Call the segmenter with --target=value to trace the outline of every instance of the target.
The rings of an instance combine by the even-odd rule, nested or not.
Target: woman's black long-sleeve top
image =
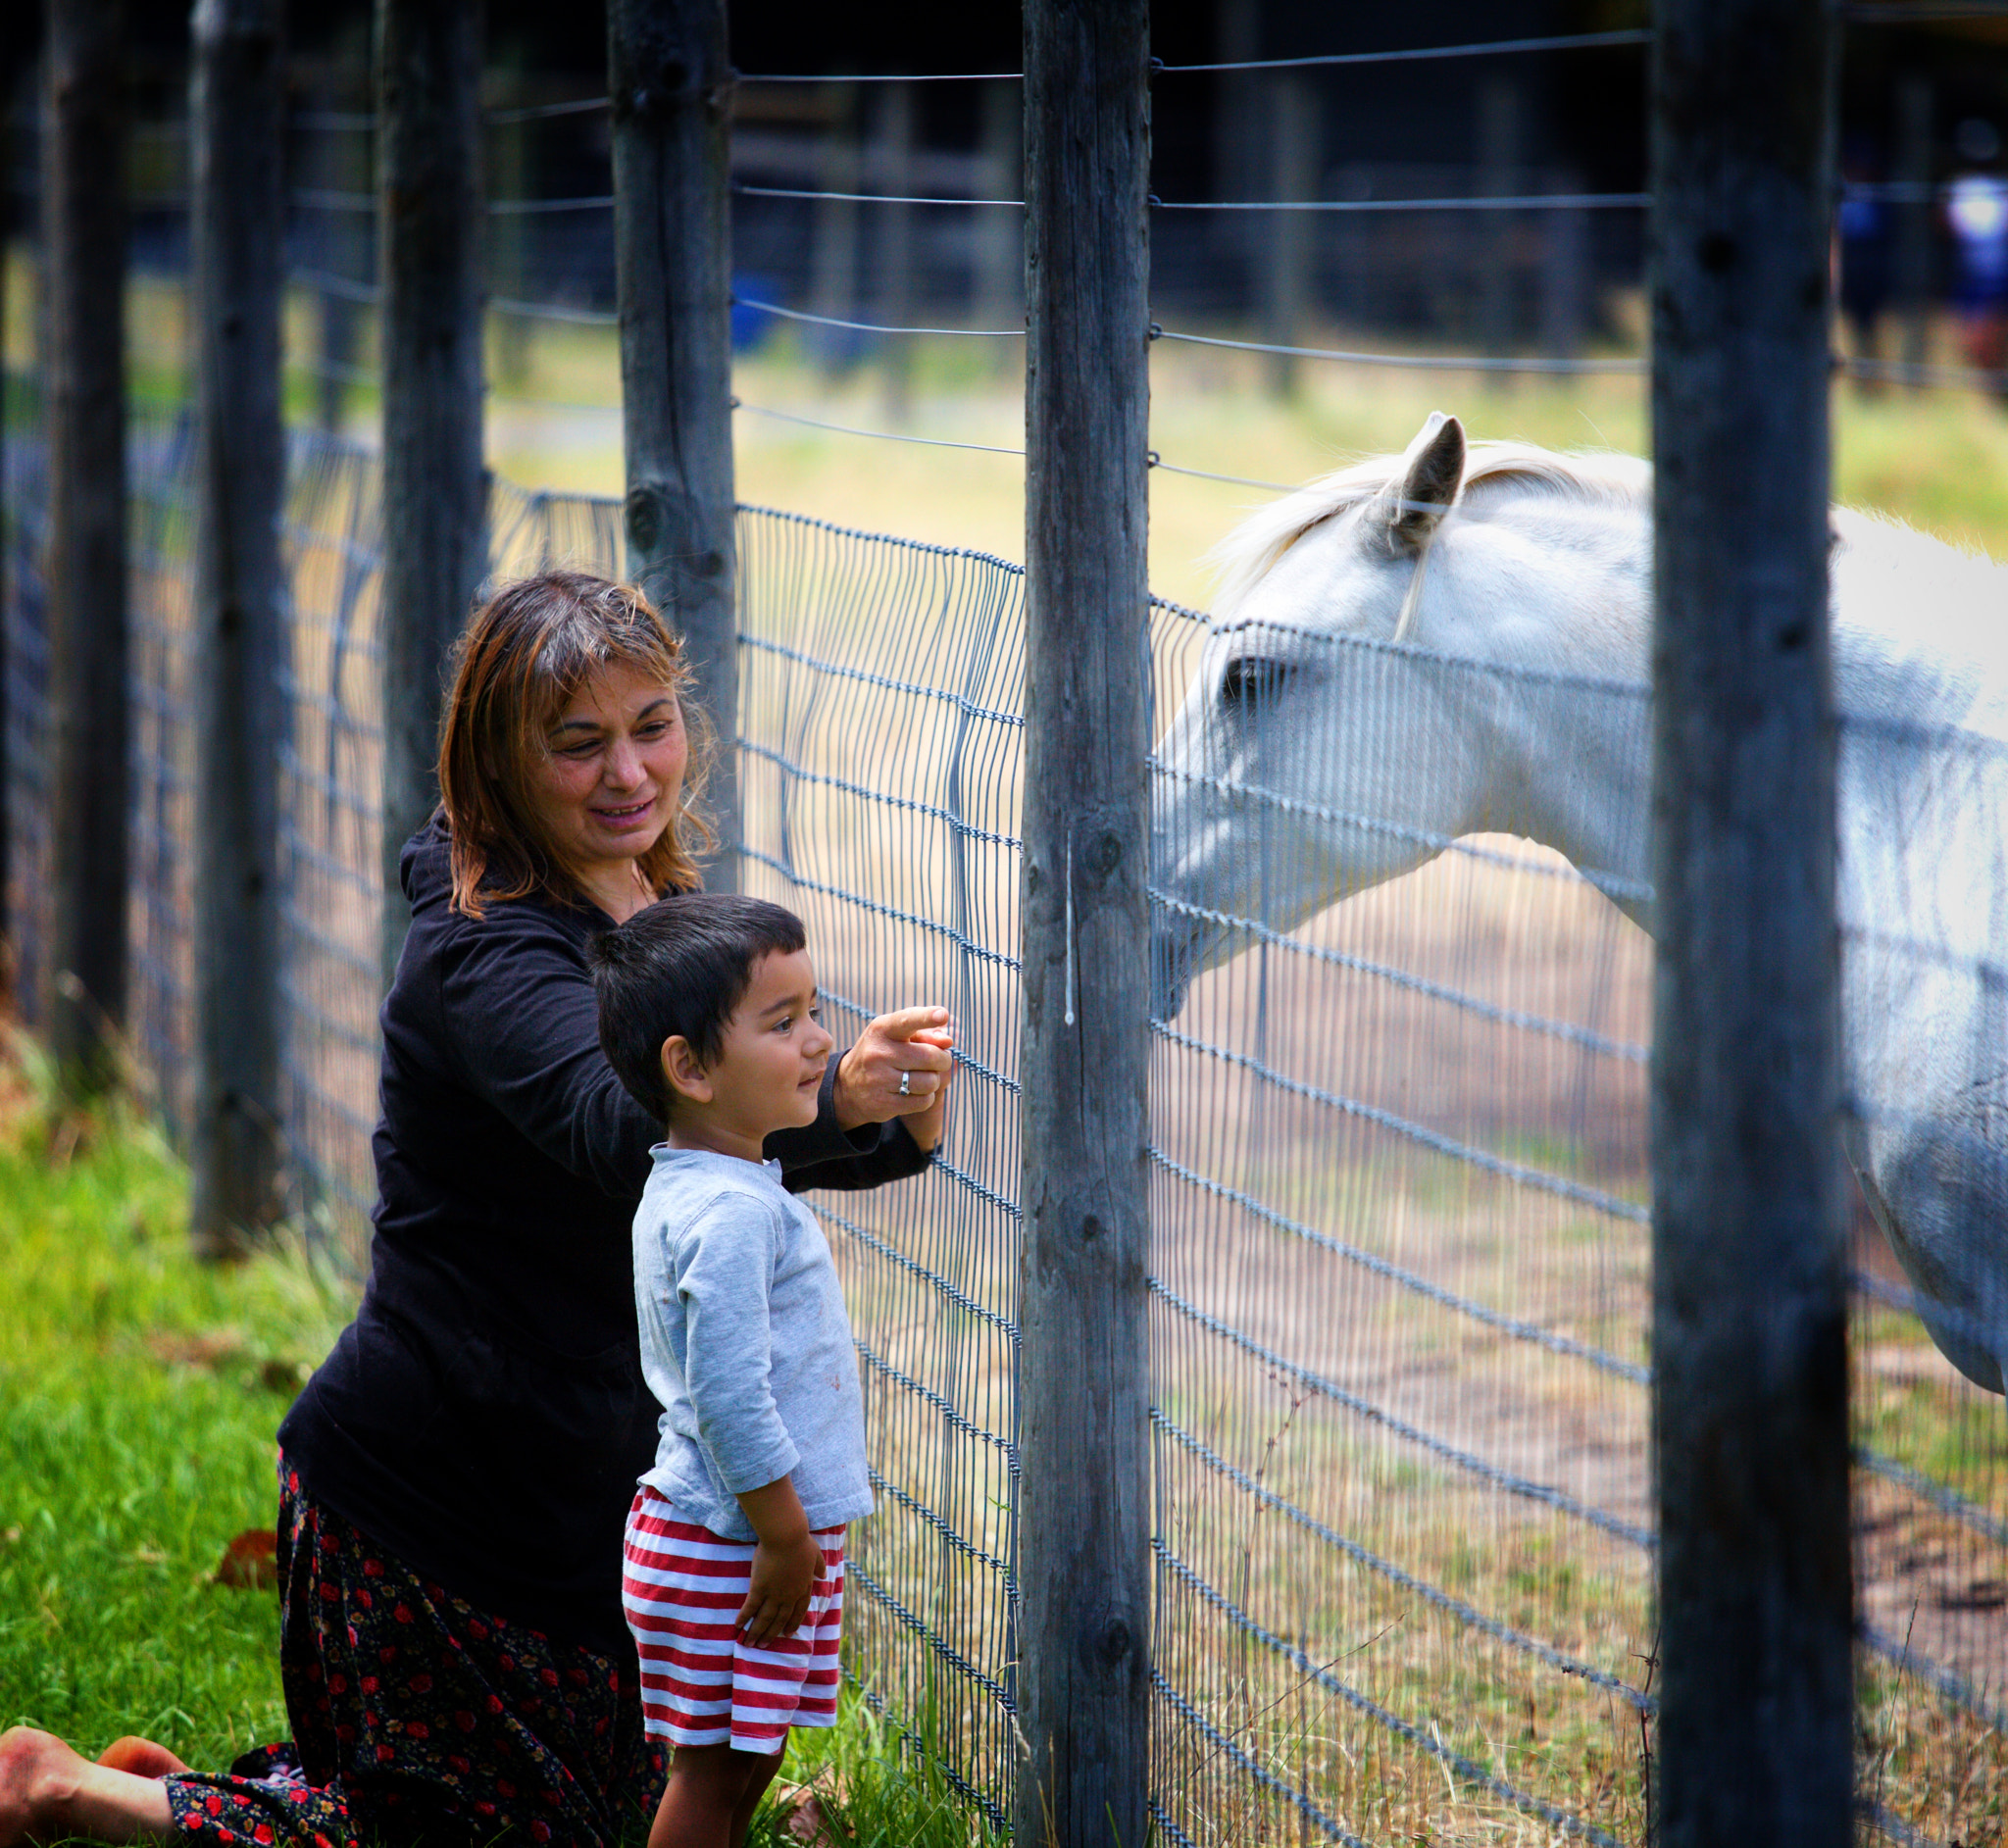
[[[584,947],[611,921],[599,912],[528,899],[489,905],[478,922],[451,911],[447,831],[437,818],[406,845],[400,869],[413,922],[382,1015],[381,1117],[373,1140],[378,1186],[370,1276],[358,1313],[282,1423],[278,1441],[306,1488],[416,1571],[479,1608],[620,1657],[631,1649],[620,1604],[622,1528],[637,1476],[653,1464],[659,1410],[641,1376],[631,1277],[630,1223],[661,1128],[627,1095],[601,1053]],[[898,1123],[845,1134],[833,1121],[833,1059],[818,1124],[769,1140],[790,1188],[869,1186],[925,1169],[928,1159]]]

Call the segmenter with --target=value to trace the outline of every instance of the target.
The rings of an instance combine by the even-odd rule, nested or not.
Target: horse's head
[[[1458,421],[1434,414],[1400,462],[1350,470],[1258,514],[1221,547],[1227,567],[1218,622],[1180,710],[1158,744],[1153,783],[1154,1005],[1161,1020],[1176,1015],[1191,978],[1245,947],[1247,922],[1284,932],[1334,900],[1411,870],[1469,824],[1474,780],[1445,677],[1424,652],[1403,645],[1429,633],[1432,551],[1462,487],[1467,446]]]

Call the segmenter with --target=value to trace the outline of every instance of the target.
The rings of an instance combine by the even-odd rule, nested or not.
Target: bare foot
[[[160,1778],[171,1774],[186,1773],[191,1769],[168,1749],[150,1740],[133,1735],[125,1735],[111,1743],[97,1758],[98,1765],[148,1778]]]
[[[166,1795],[155,1776],[136,1776],[115,1766],[93,1765],[53,1735],[30,1727],[14,1727],[0,1734],[0,1848],[78,1834],[108,1842],[169,1842],[176,1834]],[[165,1748],[151,1747],[168,1759]]]
[[[13,1727],[0,1734],[0,1848],[14,1848],[38,1833],[47,1832],[54,1821],[54,1805],[62,1801],[64,1773],[71,1764],[81,1767],[82,1759],[55,1736],[30,1727]]]

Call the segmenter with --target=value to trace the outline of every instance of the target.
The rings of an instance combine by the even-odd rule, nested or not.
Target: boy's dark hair
[[[721,1054],[726,1026],[745,993],[756,965],[768,954],[791,954],[806,948],[802,921],[782,907],[750,896],[701,893],[674,894],[652,903],[621,925],[590,940],[587,958],[597,1001],[600,1043],[624,1087],[659,1124],[668,1124],[674,1097],[662,1069],[661,1047],[672,1036],[683,1036],[703,1066],[711,1066]]]

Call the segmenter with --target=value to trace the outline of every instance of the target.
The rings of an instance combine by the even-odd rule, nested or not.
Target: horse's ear
[[[1433,411],[1406,454],[1400,484],[1387,509],[1389,535],[1400,548],[1420,553],[1453,504],[1460,488],[1466,460],[1466,437],[1460,422],[1454,417]]]

